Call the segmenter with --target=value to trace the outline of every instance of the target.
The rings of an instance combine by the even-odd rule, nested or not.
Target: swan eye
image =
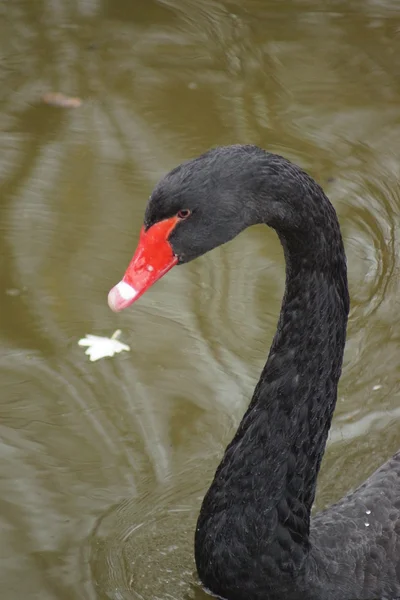
[[[191,213],[192,212],[188,209],[182,209],[178,211],[177,216],[179,219],[183,220],[189,217]]]

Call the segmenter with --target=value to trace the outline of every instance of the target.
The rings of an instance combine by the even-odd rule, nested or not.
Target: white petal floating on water
[[[105,357],[111,357],[123,351],[130,351],[130,347],[116,339],[121,335],[121,330],[116,330],[110,338],[88,334],[77,342],[79,346],[87,347],[85,354],[89,356],[91,362],[95,361]]]

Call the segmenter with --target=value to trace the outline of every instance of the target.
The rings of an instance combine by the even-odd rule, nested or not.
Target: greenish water
[[[214,145],[251,142],[287,156],[307,169],[323,186],[338,211],[348,256],[352,309],[337,411],[319,483],[317,505],[322,508],[362,481],[400,446],[399,212],[400,138],[400,7],[394,2],[287,1],[101,0],[18,0],[0,3],[0,378],[0,457],[1,587],[3,600],[206,599],[194,575],[192,540],[197,511],[223,450],[239,422],[262,367],[276,324],[284,282],[283,255],[273,232],[257,227],[197,262],[175,269],[127,312],[112,315],[106,303],[107,290],[119,280],[133,252],[150,190],[165,171]],[[118,327],[132,351],[91,364],[77,343],[86,333],[110,336]],[[44,105],[39,98],[48,90],[82,98],[81,108],[67,110]]]

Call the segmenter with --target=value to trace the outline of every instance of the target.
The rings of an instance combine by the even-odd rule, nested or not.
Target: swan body
[[[263,223],[275,229],[283,246],[286,262],[286,287],[277,329],[268,358],[250,404],[232,441],[227,448],[202,505],[195,534],[195,559],[201,582],[214,594],[228,600],[390,600],[400,597],[400,451],[380,468],[360,487],[326,510],[311,518],[317,478],[337,398],[337,387],[341,372],[349,306],[346,260],[340,229],[335,210],[318,184],[298,167],[282,157],[266,152],[258,147],[237,145],[214,149],[196,159],[184,163],[165,176],[153,191],[147,206],[138,249],[121,282],[110,291],[109,304],[114,311],[126,308],[173,265],[187,262],[228,241],[252,224]]]

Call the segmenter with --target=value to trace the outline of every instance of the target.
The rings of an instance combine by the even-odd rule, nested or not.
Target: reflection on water
[[[158,598],[205,599],[194,574],[192,544],[194,524],[201,499],[223,450],[240,419],[264,361],[276,323],[284,281],[282,252],[273,234],[258,227],[241,235],[237,240],[194,263],[173,271],[131,310],[119,315],[111,314],[106,303],[107,290],[118,280],[133,251],[149,192],[162,173],[183,160],[219,143],[251,142],[288,156],[310,171],[322,184],[338,210],[349,260],[352,311],[338,406],[320,482],[317,503],[321,508],[358,483],[400,446],[398,301],[399,295],[399,247],[400,107],[398,33],[399,7],[391,2],[337,3],[327,10],[314,0],[281,3],[252,0],[241,2],[161,0],[157,2],[22,0],[8,4],[0,24],[3,49],[0,65],[2,139],[0,161],[2,192],[0,207],[0,367],[2,383],[0,465],[2,543],[0,549],[2,590],[7,600],[26,598],[45,600]],[[87,333],[109,335],[119,327],[132,352],[91,364],[76,342]],[[41,95],[50,91],[81,97],[82,107],[69,110],[43,105]]]

